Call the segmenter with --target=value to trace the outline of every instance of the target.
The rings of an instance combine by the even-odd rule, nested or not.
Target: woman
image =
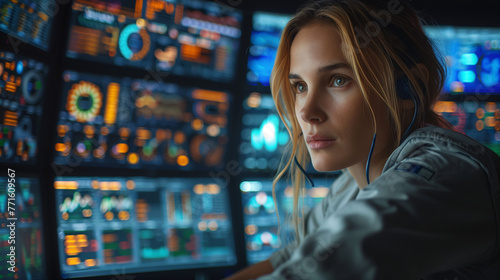
[[[228,279],[253,279],[267,274],[262,279],[500,279],[499,236],[500,228],[500,166],[498,157],[485,147],[468,137],[450,130],[450,125],[431,110],[441,90],[444,78],[444,70],[421,26],[418,16],[408,4],[396,0],[365,3],[354,0],[312,2],[304,8],[288,23],[283,32],[271,80],[273,96],[279,113],[292,138],[291,155],[276,180],[280,179],[288,171],[294,180],[295,192],[295,220],[298,226],[298,241],[276,252],[267,260],[239,272]],[[323,201],[304,216],[303,223],[299,223],[297,198],[306,181],[300,168],[310,162],[317,171],[344,170]]]

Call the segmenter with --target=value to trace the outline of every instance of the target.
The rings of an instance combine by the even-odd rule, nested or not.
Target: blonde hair
[[[376,4],[368,4],[358,0],[341,0],[339,1],[318,1],[310,2],[291,19],[283,30],[270,82],[272,94],[279,115],[289,133],[291,141],[287,155],[283,160],[273,183],[273,197],[276,201],[275,189],[278,181],[287,176],[294,188],[293,217],[297,239],[300,243],[298,203],[300,194],[303,192],[304,176],[294,164],[294,156],[302,166],[308,166],[310,159],[304,141],[299,141],[301,130],[295,114],[295,96],[291,92],[288,78],[290,67],[290,51],[293,40],[301,29],[316,23],[328,24],[335,28],[342,41],[342,52],[346,60],[350,64],[365,101],[371,112],[375,128],[376,118],[371,105],[372,100],[378,98],[386,105],[394,139],[392,150],[399,146],[404,131],[402,122],[405,113],[413,115],[413,110],[404,109],[397,92],[397,80],[404,77],[413,89],[414,97],[419,107],[413,128],[422,127],[427,123],[451,129],[451,125],[433,111],[432,107],[442,89],[445,76],[445,70],[440,59],[435,54],[432,43],[423,31],[419,16],[407,3],[401,2],[399,8],[388,6],[388,1],[380,1]],[[421,64],[426,67],[414,67]]]

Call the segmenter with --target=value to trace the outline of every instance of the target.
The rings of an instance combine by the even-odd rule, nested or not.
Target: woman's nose
[[[305,98],[300,109],[300,116],[303,121],[307,123],[318,123],[322,122],[326,119],[326,115],[321,105],[321,100],[318,95],[310,91]]]

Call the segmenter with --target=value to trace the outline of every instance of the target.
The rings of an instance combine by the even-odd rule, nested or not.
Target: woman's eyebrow
[[[321,67],[318,69],[318,73],[327,72],[336,69],[341,68],[345,68],[348,70],[352,70],[351,66],[349,64],[345,63],[337,63],[333,64]]]
[[[346,63],[337,63],[333,64],[320,67],[317,71],[319,73],[327,72],[333,70],[341,68],[344,68],[350,71],[352,71],[352,69],[350,65]],[[301,79],[300,75],[292,73],[290,73],[288,77],[290,78],[288,79]]]

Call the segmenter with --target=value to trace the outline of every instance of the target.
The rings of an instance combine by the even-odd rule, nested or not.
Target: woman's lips
[[[334,140],[328,139],[330,140],[315,140],[309,141],[307,142],[310,149],[322,149],[327,147],[331,145],[336,141]]]
[[[335,139],[324,136],[318,135],[313,135],[311,136],[307,136],[306,141],[310,149],[322,149],[327,147],[331,145],[335,142]]]

